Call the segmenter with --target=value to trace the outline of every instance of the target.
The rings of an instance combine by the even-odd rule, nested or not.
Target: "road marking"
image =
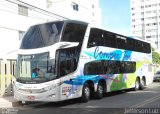
[[[143,92],[150,93],[160,93],[159,91],[130,91],[127,93],[145,93]]]
[[[139,108],[145,105],[155,101],[159,99],[160,99],[160,95],[153,97],[149,99],[139,103],[131,106],[130,108]]]

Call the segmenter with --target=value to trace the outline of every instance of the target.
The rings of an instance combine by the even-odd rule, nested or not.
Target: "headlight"
[[[56,87],[55,83],[54,85],[50,86],[40,89],[41,92],[44,92],[49,91],[55,88]]]
[[[50,86],[40,89],[18,89],[19,92],[24,93],[29,93],[27,94],[34,93],[41,93],[49,91],[55,88],[56,87],[55,83],[54,85]]]

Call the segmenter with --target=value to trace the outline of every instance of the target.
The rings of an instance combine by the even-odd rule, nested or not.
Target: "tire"
[[[90,88],[88,83],[86,83],[83,85],[82,94],[81,101],[84,102],[88,102],[90,100],[91,92]]]
[[[136,79],[135,86],[134,90],[136,91],[140,89],[140,81],[137,77]]]
[[[140,90],[143,90],[145,86],[145,82],[146,84],[145,79],[146,78],[142,78],[140,85]]]
[[[97,91],[95,93],[95,98],[98,99],[99,99],[103,98],[104,90],[103,86],[101,82],[99,82],[97,86]]]

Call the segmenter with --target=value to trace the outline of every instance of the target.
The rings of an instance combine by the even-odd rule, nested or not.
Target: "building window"
[[[19,40],[23,40],[22,39],[25,33],[24,31],[19,31]]]
[[[146,11],[146,15],[147,14],[151,13],[151,11]]]
[[[144,6],[141,6],[141,9],[144,9]]]
[[[157,25],[157,23],[153,23],[152,25]]]
[[[73,10],[78,11],[79,9],[78,4],[74,3],[72,3]]]
[[[150,26],[150,24],[146,24],[146,26]]]
[[[93,10],[94,9],[94,5],[92,5]]]
[[[150,6],[154,7],[158,5],[157,4],[153,4]]]
[[[28,16],[28,7],[18,4],[18,13],[19,15]]]
[[[52,2],[53,4],[52,0],[47,0],[46,2],[47,8],[53,7],[52,6]]]

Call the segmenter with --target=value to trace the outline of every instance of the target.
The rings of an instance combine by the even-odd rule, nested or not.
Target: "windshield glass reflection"
[[[23,39],[21,44],[20,49],[32,49],[39,48],[52,45],[56,43],[60,40],[60,34],[62,30],[63,22],[50,22],[52,23],[48,23],[37,25],[30,27],[30,28],[26,33]]]
[[[35,81],[36,83],[41,82],[43,82],[51,80],[56,78],[55,61],[54,59],[49,59],[49,54],[47,53],[41,53],[41,54],[25,55],[19,55],[18,60],[18,71],[19,75],[18,80],[23,82],[26,83],[30,81]]]

